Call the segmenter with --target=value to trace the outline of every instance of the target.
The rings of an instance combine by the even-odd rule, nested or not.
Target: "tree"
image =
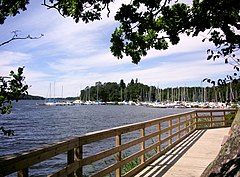
[[[12,101],[18,101],[19,97],[29,94],[27,92],[28,87],[29,86],[24,83],[25,78],[23,75],[23,71],[24,67],[19,67],[16,74],[13,70],[10,72],[9,77],[1,76],[0,77],[0,108],[1,114],[9,114],[11,111],[12,105]],[[20,31],[12,31],[13,35],[12,38],[4,42],[0,43],[0,47],[1,46],[5,45],[15,40],[26,39],[38,39],[42,37],[42,33],[40,37],[33,37],[29,35],[25,37],[19,37],[18,32]],[[14,135],[14,130],[6,129],[2,126],[0,126],[0,131],[1,131],[6,135],[11,136],[9,135]],[[0,23],[2,17],[0,14]],[[2,6],[0,9],[3,8]],[[4,2],[5,1],[1,2],[4,3]]]
[[[134,79],[131,79],[130,83],[127,85],[134,85]]]
[[[123,79],[121,79],[119,85],[119,86],[121,89],[125,89],[126,88],[126,84],[125,84]]]
[[[28,85],[24,84],[25,77],[21,74],[23,74],[23,67],[19,67],[17,73],[11,71],[9,77],[6,77],[0,76],[0,106],[1,114],[7,114],[11,112],[12,105],[12,101],[16,100],[17,102],[19,98],[19,97],[25,94],[27,94]],[[2,126],[1,125],[0,130],[6,135],[13,135],[15,131],[11,130],[7,130]]]

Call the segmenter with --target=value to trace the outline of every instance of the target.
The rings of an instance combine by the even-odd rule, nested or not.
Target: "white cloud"
[[[214,46],[210,43],[206,42],[202,42],[203,36],[206,36],[207,33],[206,32],[196,37],[191,37],[184,34],[180,35],[180,42],[176,45],[170,45],[168,49],[159,51],[159,50],[150,50],[147,56],[143,58],[143,60],[152,59],[150,58],[161,57],[176,54],[188,53],[190,52],[203,51],[205,54],[208,48],[214,48]]]
[[[32,56],[29,54],[19,52],[3,51],[4,52],[0,52],[0,65],[1,69],[0,74],[1,75],[5,76],[10,74],[9,73],[12,69],[13,71],[17,70],[18,67],[22,67],[24,66],[32,60]]]
[[[98,53],[100,54],[90,55],[78,58],[70,58],[62,59],[55,61],[53,61],[48,63],[51,68],[57,71],[62,72],[83,72],[88,70],[89,69],[94,68],[98,69],[105,68],[107,69],[109,67],[119,65],[119,66],[123,64],[129,63],[131,62],[129,58],[128,58],[121,60],[117,60],[109,51],[105,51],[105,53],[101,53],[101,51]]]
[[[30,54],[23,53],[19,52],[5,51],[1,52],[0,51],[0,56],[1,60],[0,61],[0,65],[13,65],[18,64],[22,62],[28,62],[32,58]]]

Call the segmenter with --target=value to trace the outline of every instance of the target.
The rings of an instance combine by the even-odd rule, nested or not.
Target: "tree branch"
[[[163,4],[153,15],[156,17],[163,9],[167,4],[167,3],[171,2],[169,0],[165,0]],[[176,0],[176,2],[177,2],[177,1]],[[160,4],[159,3],[159,5],[160,5]]]
[[[45,35],[42,34],[38,37],[33,37],[29,35],[25,37],[18,37],[18,33],[17,35],[18,31],[17,30],[12,32],[13,33],[14,33],[13,37],[10,39],[2,43],[0,43],[0,46],[2,46],[9,43],[10,42],[14,40],[25,39],[38,39],[42,37],[43,36]]]
[[[61,13],[60,8],[59,10],[56,6],[56,4],[55,4],[51,6],[46,3],[46,0],[44,0],[44,1],[41,5],[45,6],[49,9],[56,9],[61,16],[66,17],[62,14],[64,13]]]

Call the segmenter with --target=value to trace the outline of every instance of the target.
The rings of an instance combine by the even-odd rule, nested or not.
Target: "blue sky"
[[[89,86],[95,85],[96,82],[119,82],[122,78],[126,84],[132,79],[138,78],[139,82],[149,85],[158,86],[161,88],[183,86],[201,86],[201,82],[205,77],[216,78],[223,77],[227,74],[231,74],[233,71],[232,67],[223,63],[223,61],[206,61],[206,50],[214,47],[210,44],[200,42],[207,33],[207,32],[198,37],[193,38],[182,35],[180,44],[174,46],[170,46],[168,50],[164,51],[151,50],[146,57],[144,57],[138,65],[132,63],[130,57],[125,57],[120,61],[112,55],[109,48],[111,45],[110,41],[111,35],[114,30],[119,24],[113,20],[114,11],[118,8],[117,3],[111,6],[112,12],[109,18],[103,13],[103,20],[86,24],[80,22],[76,24],[71,18],[64,18],[54,10],[47,10],[47,8],[41,5],[41,1],[30,1],[30,5],[28,5],[28,10],[15,17],[11,17],[6,20],[4,24],[0,26],[0,42],[6,41],[12,37],[12,31],[19,30],[19,36],[24,37],[28,35],[37,36],[44,35],[41,39],[35,40],[18,40],[5,45],[0,48],[0,75],[8,75],[10,70],[16,71],[19,66],[25,66],[24,73],[26,77],[26,83],[32,87],[29,90],[29,94],[42,96],[46,97],[49,91],[49,85],[55,83],[55,97],[61,97],[63,87],[63,96],[78,96],[79,90]]]

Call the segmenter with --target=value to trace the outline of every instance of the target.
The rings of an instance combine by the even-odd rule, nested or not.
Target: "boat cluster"
[[[228,104],[220,102],[191,102],[179,101],[175,101],[173,102],[146,102],[140,103],[140,105],[147,106],[155,108],[227,108],[233,106],[230,104]]]
[[[71,101],[66,101],[51,103],[47,103],[44,105],[49,105],[49,106],[53,105],[58,106],[80,105],[128,105],[143,106],[155,108],[227,108],[232,107],[233,104],[220,102],[188,102],[184,101],[164,102],[137,102],[131,101],[113,102],[93,101],[88,101],[77,100],[70,102]],[[240,107],[240,104],[238,104],[236,105]]]
[[[50,106],[69,106],[74,105],[73,102],[69,101],[47,101],[49,102],[45,102],[41,105]]]
[[[137,102],[139,103],[132,102],[128,103],[131,105],[144,106],[156,108],[228,108],[232,106],[234,104],[230,104],[219,102],[191,102],[179,101],[175,101],[173,102]]]

